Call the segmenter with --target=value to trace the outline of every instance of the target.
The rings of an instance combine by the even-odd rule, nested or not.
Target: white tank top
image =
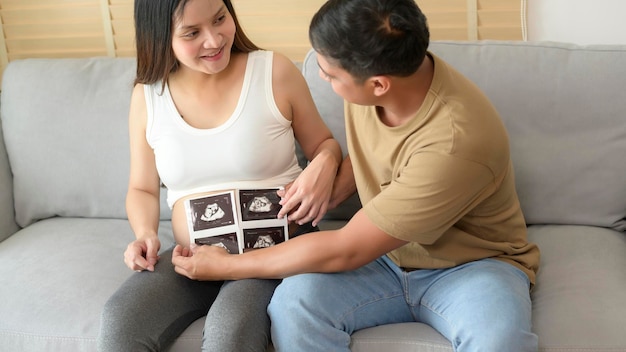
[[[249,52],[242,89],[236,108],[228,120],[218,128],[200,129],[188,125],[177,111],[167,85],[161,95],[161,82],[144,86],[147,109],[147,120],[146,137],[155,154],[156,166],[161,180],[168,189],[167,200],[170,209],[177,200],[190,194],[236,188],[263,188],[283,186],[295,179],[301,171],[295,155],[295,140],[291,124],[280,112],[275,102],[272,87],[272,69],[273,53],[269,51]]]

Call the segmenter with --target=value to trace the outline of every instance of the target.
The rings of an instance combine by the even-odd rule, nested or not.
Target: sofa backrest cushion
[[[13,176],[16,222],[23,227],[37,220],[54,216],[81,217],[125,218],[125,195],[127,190],[129,169],[128,116],[130,97],[135,70],[135,60],[131,58],[90,58],[86,59],[28,59],[12,61],[4,72],[0,107],[6,146]],[[166,218],[169,211],[162,201],[162,217]]]
[[[501,115],[509,133],[517,188],[524,213],[528,224],[574,224],[600,226],[626,230],[626,98],[623,87],[626,74],[626,46],[592,46],[584,47],[566,44],[495,41],[473,42],[432,42],[430,50],[451,64],[477,84],[491,100]],[[316,99],[316,104],[339,139],[339,121],[343,122],[343,112],[340,102],[328,84],[317,76],[317,66],[314,53],[309,52],[304,62],[304,72]]]
[[[13,194],[13,189],[12,176],[6,152],[2,130],[2,122],[0,118],[0,242],[7,238],[18,230],[18,227],[15,221],[14,205]]]
[[[315,52],[312,50],[307,53],[302,64],[302,73],[306,80],[317,108],[322,118],[333,134],[334,138],[338,141],[342,149],[344,156],[348,154],[344,121],[343,116],[344,101],[341,97],[334,93],[329,83],[320,77]],[[325,219],[334,220],[348,220],[361,208],[361,204],[357,194],[354,194],[335,209],[331,210],[326,214]]]
[[[473,80],[490,98],[501,115],[510,135],[512,154],[517,181],[517,189],[527,222],[531,224],[568,224],[591,225],[626,230],[626,96],[624,92],[626,73],[626,46],[579,46],[571,44],[510,42],[487,42],[472,43],[438,42],[432,45],[431,50]]]

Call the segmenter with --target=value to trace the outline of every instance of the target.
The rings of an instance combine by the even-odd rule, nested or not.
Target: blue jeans
[[[433,327],[449,340],[457,352],[479,351],[483,352],[498,351],[538,351],[538,338],[531,330],[531,304],[528,276],[517,268],[507,263],[491,259],[477,261],[446,269],[404,271],[384,256],[354,271],[331,274],[303,274],[284,279],[275,292],[268,308],[268,312],[272,321],[271,336],[277,351],[303,352],[326,351],[350,351],[350,335],[357,330],[384,324],[407,322],[423,322]]]

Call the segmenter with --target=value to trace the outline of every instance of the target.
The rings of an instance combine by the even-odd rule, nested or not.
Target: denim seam
[[[348,311],[347,311],[339,317],[338,321],[341,322],[345,321],[346,317],[353,314],[360,309],[365,307],[369,305],[380,301],[398,297],[403,297],[403,293],[392,293],[394,294],[389,294],[365,301],[360,302],[354,306]]]
[[[449,325],[454,331],[458,331],[457,327],[450,321],[446,318],[440,312],[430,305],[422,300],[420,303],[420,306],[428,310],[439,317]],[[458,341],[450,341],[453,346],[456,347],[458,343]]]

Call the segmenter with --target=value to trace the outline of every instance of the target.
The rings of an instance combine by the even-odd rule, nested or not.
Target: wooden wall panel
[[[133,12],[133,0],[0,0],[0,70],[4,68],[9,61],[29,57],[135,56]],[[428,18],[432,40],[505,39],[522,40],[521,12],[525,0],[416,0]],[[307,31],[311,17],[326,0],[274,0],[270,1],[248,0],[233,0],[240,22],[251,39],[261,47],[281,52],[294,60],[301,60],[310,47]]]
[[[477,0],[478,18],[478,34],[477,39],[515,40],[522,40],[524,36],[522,22],[522,18],[521,11],[526,0]]]
[[[109,0],[109,9],[111,20],[112,30],[114,38],[116,56],[125,57],[131,57],[135,56],[134,27],[133,2],[132,0]]]
[[[106,55],[105,32],[103,25],[99,0],[1,0],[0,4],[1,16],[4,35],[4,49],[7,61],[31,57],[81,57]]]
[[[234,0],[233,4],[239,20],[247,35],[258,45],[264,48],[278,51],[295,60],[301,60],[310,48],[308,37],[308,26],[313,15],[326,0],[275,0],[269,1],[247,0]]]

